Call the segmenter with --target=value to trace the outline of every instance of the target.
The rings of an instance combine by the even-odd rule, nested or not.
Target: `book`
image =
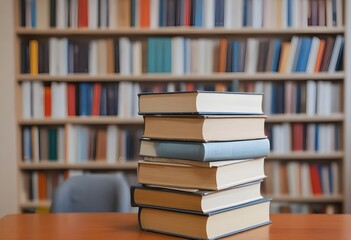
[[[262,199],[241,205],[204,214],[199,214],[188,211],[186,212],[174,211],[152,208],[140,208],[138,218],[141,229],[186,238],[197,239],[215,239],[227,236],[271,223],[269,219],[269,199]]]
[[[245,184],[219,191],[207,191],[196,189],[190,189],[170,188],[159,186],[132,186],[131,190],[132,206],[137,207],[154,207],[167,209],[171,210],[175,209],[193,211],[200,213],[206,213],[226,208],[235,206],[256,200],[261,199],[260,188],[262,180],[257,181]]]
[[[195,142],[175,141],[155,140],[145,139],[145,138],[141,140],[140,155],[145,156],[154,157],[171,158],[206,162],[211,161],[232,160],[254,158],[267,156],[270,148],[268,139],[262,139],[238,141],[216,142]]]
[[[248,115],[224,116],[208,115],[192,117],[180,115],[178,116],[153,116],[149,115],[144,117],[144,137],[148,138],[190,141],[224,141],[239,140],[263,138],[265,137],[264,130],[264,126],[265,116],[261,115]]]
[[[139,94],[139,114],[143,115],[150,114],[176,114],[174,113],[183,114],[262,114],[262,94],[226,92],[216,92],[195,91],[191,92],[158,93],[145,93]]]
[[[174,163],[148,162],[142,160],[138,162],[138,182],[142,184],[149,184],[183,188],[192,188],[210,190],[217,190],[224,189],[246,183],[262,179],[265,177],[263,168],[264,158],[258,158],[254,159],[250,159],[243,161],[238,161],[233,163],[220,166],[203,167]]]

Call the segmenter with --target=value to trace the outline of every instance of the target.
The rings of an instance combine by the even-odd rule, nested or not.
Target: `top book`
[[[139,94],[139,115],[158,114],[214,114],[218,115],[223,114],[263,114],[262,107],[262,94],[252,93],[228,92],[191,91],[193,92],[153,93],[145,93]]]

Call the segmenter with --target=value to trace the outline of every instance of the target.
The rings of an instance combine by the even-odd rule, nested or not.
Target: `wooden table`
[[[100,213],[92,214],[83,213],[79,214],[38,214],[16,215],[8,215],[0,220],[0,240],[24,239],[29,240],[33,239],[37,240],[74,239],[78,240],[83,239],[87,240],[94,239],[108,240],[127,239],[140,239],[144,240],[153,239],[179,239],[174,237],[149,232],[141,231],[138,226],[136,214],[110,213]],[[321,240],[325,239],[328,240],[351,239],[351,215],[298,215],[278,214],[276,215],[271,215],[272,224],[225,238],[225,239],[244,240],[260,240],[264,239],[277,240],[311,240],[316,239]]]

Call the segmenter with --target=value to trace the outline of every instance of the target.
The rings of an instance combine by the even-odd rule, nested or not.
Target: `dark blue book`
[[[228,41],[227,47],[226,60],[226,67],[225,71],[228,72],[232,72],[233,58],[233,41]]]
[[[179,159],[198,161],[206,162],[209,161],[237,160],[242,159],[247,159],[267,156],[269,151],[269,139],[260,139],[240,141],[214,142],[200,142],[155,140],[143,139],[141,141],[140,155],[144,156]]]
[[[295,55],[293,60],[292,69],[290,69],[294,72],[296,72],[298,63],[299,63],[299,60],[301,52],[302,41],[303,37],[299,37],[298,39],[297,46],[295,51]]]
[[[277,113],[277,105],[276,107],[277,101],[277,87],[275,83],[272,83],[271,92],[271,103],[270,101],[271,108],[271,112],[272,114]]]
[[[167,9],[168,1],[166,0],[160,0],[159,5],[159,25],[160,27],[167,26]]]
[[[131,26],[134,27],[135,27],[136,23],[135,25],[136,13],[136,0],[131,0]],[[139,14],[138,12],[137,14]],[[162,3],[162,0],[161,1]],[[161,3],[160,4],[161,6]]]
[[[26,25],[26,0],[20,0],[20,19],[21,27],[25,27]]]
[[[29,44],[28,40],[22,39],[21,42],[21,73],[29,73]]]
[[[239,62],[243,60],[239,60],[240,44],[241,43],[237,40],[234,40],[232,44],[232,54],[233,58],[232,65],[232,71],[235,72],[239,72]]]
[[[117,115],[116,110],[116,106],[114,106],[118,103],[115,100],[115,95],[114,84],[112,83],[107,85],[107,115]]]
[[[270,199],[265,198],[263,199],[254,201],[234,207],[227,208],[205,214],[201,214],[190,211],[172,211],[155,208],[147,208],[143,207],[139,209],[138,217],[140,228],[144,230],[180,237],[194,239],[216,239],[224,237],[265,225],[270,224],[269,213]],[[221,225],[221,229],[217,227]]]
[[[216,0],[215,3],[215,26],[224,26],[224,0]]]
[[[296,112],[294,113],[301,113],[301,106],[300,101],[301,103],[302,88],[301,84],[298,84],[297,82],[296,87],[296,100],[295,98],[296,104]]]
[[[339,140],[339,130],[337,126],[334,126],[334,138],[335,150],[339,150],[340,148],[339,143],[340,145]]]
[[[319,124],[315,124],[315,129],[314,136],[315,144],[314,149],[317,153],[319,149]]]
[[[195,11],[195,22],[194,26],[197,27],[202,27],[203,25],[203,0],[194,0],[195,6],[194,5]]]
[[[272,61],[271,71],[273,72],[277,72],[278,70],[279,65],[279,61],[281,46],[281,40],[279,39],[275,39],[274,42],[274,49]]]
[[[292,13],[292,1],[294,0],[287,0],[287,23],[288,27],[292,27],[292,15],[297,13]],[[283,16],[285,15],[283,12]]]
[[[34,28],[36,27],[36,15],[37,17],[36,10],[36,1],[34,0],[30,0],[31,16],[31,27]]]
[[[303,37],[301,40],[301,46],[298,52],[299,53],[295,70],[295,72],[305,72],[306,70],[307,65],[311,47],[312,42],[312,38],[310,37]]]
[[[339,71],[342,70],[343,55],[344,45],[344,39],[341,44],[340,50],[338,56],[336,65],[335,70],[335,71]]]
[[[79,104],[80,114],[78,115],[85,116],[90,116],[91,114],[91,109],[92,91],[92,87],[90,83],[81,83],[79,86]]]

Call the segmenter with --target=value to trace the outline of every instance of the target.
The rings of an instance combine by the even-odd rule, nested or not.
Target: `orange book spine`
[[[68,83],[67,86],[67,106],[68,116],[75,116],[76,114],[76,85],[72,83]]]
[[[30,74],[33,75],[37,75],[38,73],[38,50],[39,46],[38,45],[38,41],[36,40],[30,40],[29,44],[30,66]]]
[[[101,91],[101,83],[96,83],[94,84],[93,95],[93,100],[92,115],[97,116],[100,114],[100,107]]]
[[[78,27],[88,27],[88,0],[79,0],[78,5]]]
[[[47,188],[46,173],[43,171],[39,171],[38,174],[38,194],[39,200],[46,200],[47,198]]]
[[[44,116],[46,117],[50,117],[51,115],[51,111],[52,105],[51,100],[52,102],[51,97],[51,87],[49,86],[44,86]]]
[[[221,72],[225,72],[226,70],[227,49],[228,40],[226,39],[222,39],[220,40],[219,51],[219,60],[218,71]],[[215,84],[215,90],[218,91],[226,91],[227,89],[226,84],[222,83],[219,83]]]
[[[322,60],[325,47],[325,45],[326,41],[321,39],[320,42],[319,46],[318,51],[317,57],[315,65],[314,72],[320,72],[320,69]]]
[[[150,0],[141,0],[140,3],[140,26],[143,27],[150,27]]]

